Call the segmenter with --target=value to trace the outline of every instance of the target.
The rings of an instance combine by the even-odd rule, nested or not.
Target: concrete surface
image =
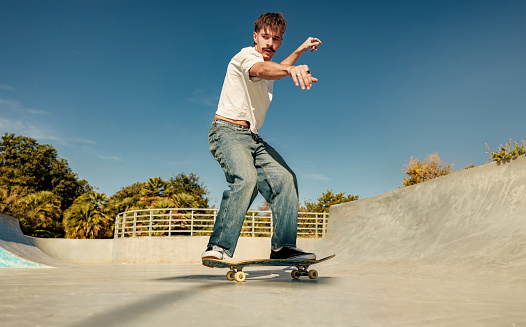
[[[207,268],[197,264],[123,265],[84,265],[55,269],[0,269],[0,326],[209,326],[319,326],[526,326],[526,156],[501,164],[490,164],[459,172],[421,184],[331,208],[329,234],[314,248],[319,257],[336,252],[336,258],[313,267],[318,270],[320,278],[292,280],[289,269],[245,268],[248,274],[246,283],[228,282],[225,277],[226,270]]]
[[[39,268],[44,267],[46,268],[57,267],[68,265],[46,254],[27,240],[27,239],[21,232],[18,219],[5,215],[0,213],[0,268]]]
[[[7,327],[22,326],[268,326],[485,326],[526,326],[525,289],[504,280],[481,280],[477,277],[449,275],[437,276],[407,276],[396,274],[349,274],[333,273],[321,264],[317,268],[321,276],[315,280],[304,279],[292,280],[288,270],[260,269],[247,269],[248,276],[245,284],[226,281],[224,269],[211,269],[195,264],[176,265],[90,265],[71,268],[30,270],[0,269],[0,325]]]

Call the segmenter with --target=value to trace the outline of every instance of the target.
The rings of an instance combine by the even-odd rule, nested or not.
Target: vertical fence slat
[[[191,215],[191,227],[190,236],[193,236],[194,224],[194,211],[192,208]]]
[[[151,237],[152,233],[153,216],[153,213],[150,209],[149,214],[150,218],[149,221],[148,236]]]
[[[137,236],[136,235],[137,218],[137,212],[134,212],[133,228],[133,237]]]

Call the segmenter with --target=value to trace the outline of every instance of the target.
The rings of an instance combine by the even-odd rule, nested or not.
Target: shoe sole
[[[214,268],[213,266],[207,265],[203,262],[203,260],[221,260],[216,257],[212,256],[207,256],[200,258],[202,259],[202,264],[207,267]]]
[[[297,257],[280,258],[272,258],[272,257],[269,259],[276,260],[316,260],[316,256],[308,256],[310,257],[304,256],[295,256]]]

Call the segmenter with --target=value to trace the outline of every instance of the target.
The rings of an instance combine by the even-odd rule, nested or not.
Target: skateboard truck
[[[325,261],[334,257],[334,255],[318,260],[288,259],[271,259],[249,260],[234,262],[232,262],[214,259],[203,259],[203,265],[214,268],[228,268],[229,270],[226,274],[226,278],[230,281],[244,282],[247,274],[242,271],[244,267],[249,266],[294,266],[297,268],[291,271],[291,275],[293,279],[298,279],[302,276],[307,276],[311,279],[316,279],[319,273],[315,270],[309,270],[310,265]]]
[[[315,270],[310,270],[309,272],[308,267],[310,266],[306,266],[300,265],[302,266],[296,266],[297,269],[296,270],[292,270],[291,275],[293,279],[298,279],[302,276],[307,276],[311,279],[316,279],[318,276],[318,272]]]
[[[242,269],[244,267],[240,266],[231,266],[230,269],[231,270],[227,272],[226,277],[229,281],[233,281],[234,280],[238,282],[242,282],[245,281],[246,277],[246,273],[243,272]]]

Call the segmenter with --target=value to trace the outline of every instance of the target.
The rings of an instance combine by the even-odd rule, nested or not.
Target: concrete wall
[[[90,264],[94,263],[99,264],[107,264],[113,262],[112,254],[113,250],[113,239],[107,239],[94,240],[88,239],[65,239],[43,238],[38,238],[26,236],[30,243],[31,243],[50,256],[65,262],[72,263]]]
[[[69,263],[82,264],[104,264],[117,263],[140,264],[187,263],[199,263],[201,254],[205,249],[208,242],[208,237],[201,236],[191,237],[144,237],[98,240],[68,239],[48,239],[29,237],[25,236],[29,241],[45,253],[53,257]],[[234,260],[240,260],[258,258],[268,258],[270,253],[270,238],[258,238],[240,237],[234,258]],[[297,244],[301,248],[310,252],[321,239],[299,238]]]
[[[461,171],[412,186],[356,201],[330,207],[329,234],[314,250],[321,255],[336,252],[338,257],[330,263],[340,262],[339,268],[347,272],[352,271],[362,272],[371,267],[381,272],[391,269],[400,269],[400,264],[421,266],[428,265],[454,266],[460,269],[497,269],[510,273],[517,269],[526,274],[526,155],[501,163],[492,163]]]
[[[114,240],[113,253],[113,263],[145,263],[149,264],[158,263],[196,263],[200,262],[200,255],[205,250],[209,237],[205,236],[197,236],[193,237],[152,237],[122,238]],[[270,238],[260,238],[240,237],[233,260],[241,260],[257,258],[268,258],[270,254]],[[297,241],[299,247],[305,250],[312,250],[317,243],[317,239],[308,239],[302,238]]]

